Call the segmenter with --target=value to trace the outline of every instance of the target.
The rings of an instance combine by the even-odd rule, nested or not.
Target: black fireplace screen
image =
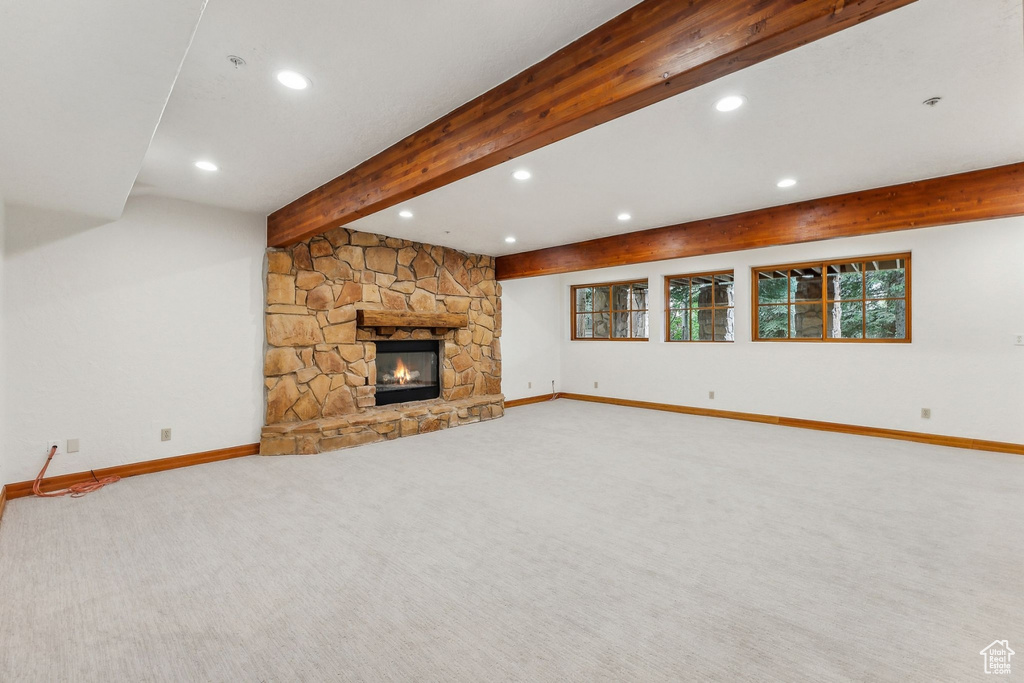
[[[376,404],[380,405],[436,398],[440,395],[439,368],[439,342],[434,340],[415,340],[411,341],[376,341],[376,361],[377,369]]]

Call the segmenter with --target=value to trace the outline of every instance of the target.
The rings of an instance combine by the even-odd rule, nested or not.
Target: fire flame
[[[409,380],[409,372],[400,359],[399,358],[394,374],[395,381],[400,384],[406,384]]]

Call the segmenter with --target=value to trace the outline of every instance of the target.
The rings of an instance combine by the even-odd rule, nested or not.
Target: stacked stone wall
[[[500,350],[501,318],[500,287],[495,278],[493,257],[340,228],[282,250],[268,250],[266,304],[266,340],[265,373],[267,426],[316,421],[356,415],[375,407],[376,375],[376,339],[436,339],[444,341],[441,372],[442,400],[450,402],[487,396],[500,396],[501,360]],[[467,314],[467,328],[447,330],[428,328],[370,328],[357,326],[358,309]],[[498,410],[483,410],[485,416],[497,416]]]

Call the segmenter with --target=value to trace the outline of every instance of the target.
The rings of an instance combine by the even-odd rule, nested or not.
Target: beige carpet
[[[1024,458],[559,400],[510,410],[502,420],[315,457],[247,458],[133,478],[79,500],[15,500],[9,505],[0,530],[0,681],[985,681],[980,650],[995,639],[1008,639],[1021,658],[1013,675],[1024,677]]]

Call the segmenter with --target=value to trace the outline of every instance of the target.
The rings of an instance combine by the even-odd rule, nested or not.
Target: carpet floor
[[[500,420],[313,457],[250,457],[132,478],[81,499],[12,500],[0,527],[0,681],[957,681],[986,680],[979,651],[1002,638],[1024,655],[1024,458],[868,438],[561,400],[512,409]]]

